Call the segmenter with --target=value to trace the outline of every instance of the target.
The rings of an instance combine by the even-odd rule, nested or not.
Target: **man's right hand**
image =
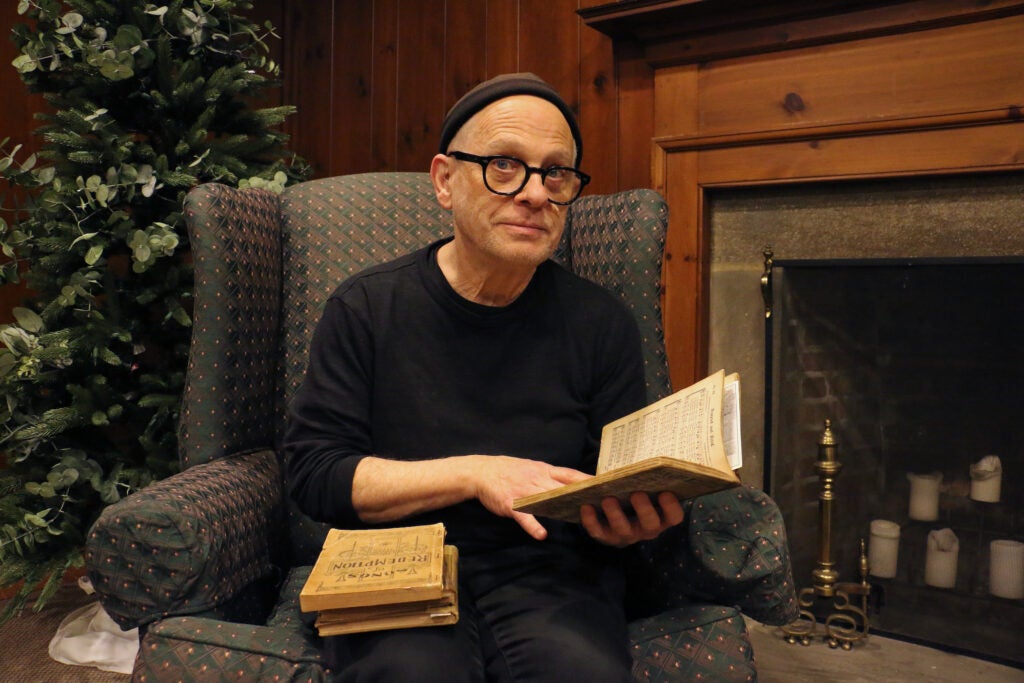
[[[547,535],[547,530],[533,515],[513,510],[513,504],[516,499],[587,479],[592,476],[574,469],[555,466],[544,462],[514,457],[474,455],[468,457],[467,467],[475,484],[475,496],[489,510],[496,515],[513,518],[531,537],[543,541]]]

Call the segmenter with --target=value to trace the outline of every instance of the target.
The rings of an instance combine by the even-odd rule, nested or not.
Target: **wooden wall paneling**
[[[486,0],[486,10],[487,14],[485,32],[483,36],[486,45],[485,56],[485,73],[488,78],[504,73],[520,72],[519,61],[519,3],[512,0]],[[468,0],[468,2],[476,3],[480,0]]]
[[[519,0],[519,70],[535,73],[554,87],[577,113],[580,105],[579,80],[579,37],[580,27],[576,13],[577,0]]]
[[[373,171],[390,171],[399,170],[397,163],[397,121],[398,95],[399,13],[398,0],[375,0],[371,29],[372,39],[372,69],[370,77],[372,134],[370,144]]]
[[[660,173],[666,182],[661,190],[670,208],[670,213],[663,276],[665,286],[663,298],[663,320],[672,386],[683,387],[697,381],[706,374],[706,337],[694,331],[706,329],[703,318],[706,314],[704,268],[706,245],[702,243],[704,231],[703,192],[696,181],[700,176],[700,158],[698,152],[678,152],[669,154],[659,148],[655,152],[655,166],[662,169]]]
[[[616,83],[613,48],[611,39],[588,27],[578,17],[575,22],[579,26],[578,75],[580,87],[580,99],[579,122],[585,145],[585,155],[582,166],[592,177],[592,181],[586,192],[594,194],[605,194],[613,192],[619,187],[616,168],[618,156],[618,118],[617,114],[618,96]],[[594,4],[595,0],[582,0],[580,6]]]
[[[441,121],[445,113],[444,92],[445,49],[444,44],[444,0],[399,0],[398,32],[397,111],[397,141],[396,170],[426,170],[436,149]]]
[[[332,51],[329,82],[302,80],[305,88],[330,95],[322,98],[319,106],[327,110],[330,121],[330,154],[325,169],[327,175],[367,172],[375,169],[371,143],[374,134],[375,122],[373,115],[373,32],[366,29],[373,26],[374,0],[348,0],[336,4],[331,18],[332,28]]]
[[[1019,13],[1023,4],[1020,0],[985,0],[981,2],[965,2],[961,0],[900,0],[879,2],[857,8],[856,3],[826,0],[788,1],[775,3],[750,3],[745,7],[730,7],[730,3],[698,2],[676,7],[672,17],[663,16],[652,22],[650,18],[632,29],[643,37],[649,62],[657,68],[685,63],[703,63],[746,55],[767,53],[830,43],[933,29],[950,25],[999,18]]]
[[[685,65],[656,70],[654,77],[654,100],[655,136],[677,135],[682,136],[700,134],[702,113],[699,107],[700,101],[700,71],[697,65]]]
[[[282,74],[285,101],[297,107],[297,113],[286,121],[285,130],[291,137],[290,148],[312,165],[314,176],[321,177],[329,174],[332,168],[333,134],[332,90],[334,86],[332,69],[335,49],[333,15],[337,1],[325,2],[318,0],[294,0],[288,3],[281,33],[283,41]]]
[[[488,4],[470,0],[447,0],[445,11],[445,48],[444,91],[443,107],[445,112],[463,95],[473,87],[487,78],[487,38]]]
[[[892,120],[965,111],[1007,110],[1008,105],[1024,105],[1024,44],[1024,15],[896,36],[889,36],[711,63],[700,68],[700,135],[714,135],[828,125],[854,121]],[[965,103],[963,89],[952,84],[971,84],[970,101]]]
[[[644,59],[637,46],[614,46],[618,100],[617,111],[618,122],[617,139],[617,189],[627,189],[639,187],[652,187],[652,147],[651,140],[654,136],[654,71]]]
[[[768,182],[827,181],[873,177],[949,174],[967,172],[1016,170],[1024,167],[1024,122],[1007,122],[996,124],[949,129],[912,130],[784,143],[764,144],[703,150],[698,153],[701,159],[699,181],[703,187],[756,185]]]

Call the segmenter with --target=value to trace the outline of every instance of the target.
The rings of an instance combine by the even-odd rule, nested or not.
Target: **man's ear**
[[[450,176],[452,169],[451,164],[452,158],[443,154],[438,154],[433,157],[430,167],[430,174],[436,197],[438,202],[442,208],[448,210],[452,209],[450,181]]]

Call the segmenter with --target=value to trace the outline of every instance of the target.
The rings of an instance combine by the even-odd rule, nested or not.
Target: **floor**
[[[786,642],[775,628],[747,620],[759,672],[759,683],[901,683],[905,682],[950,683],[1024,683],[1024,671],[984,660],[964,656],[876,635],[872,635],[849,651],[830,648],[822,639],[805,646]]]
[[[924,681],[930,683],[1024,683],[1024,671],[973,658],[958,655],[874,635],[850,651],[830,648],[819,640],[807,646],[786,643],[774,628],[750,621],[748,625],[755,648],[761,683],[895,683]],[[130,676],[105,672],[93,668],[64,665],[51,660],[48,655],[48,644],[64,616],[91,601],[74,585],[63,588],[45,609],[38,613],[28,609],[19,617],[0,627],[0,680],[4,683],[128,683]]]

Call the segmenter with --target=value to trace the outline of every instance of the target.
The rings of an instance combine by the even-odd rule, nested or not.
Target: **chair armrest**
[[[684,523],[638,548],[630,567],[630,606],[645,616],[666,609],[698,601],[735,606],[747,615],[765,624],[786,624],[797,617],[798,608],[784,521],[776,503],[764,492],[747,485],[699,497],[686,502]]]
[[[238,595],[250,583],[276,574],[275,554],[282,545],[275,538],[282,525],[283,496],[280,469],[275,453],[266,450],[232,456],[195,466],[151,485],[104,509],[90,531],[85,553],[88,574],[107,612],[124,629],[142,626],[168,615],[191,614],[211,609]]]
[[[245,680],[250,681],[297,681],[326,683],[330,678],[330,672],[314,641],[287,628],[231,623],[200,617],[176,617],[160,621],[148,629],[141,643],[132,679],[156,682]]]

